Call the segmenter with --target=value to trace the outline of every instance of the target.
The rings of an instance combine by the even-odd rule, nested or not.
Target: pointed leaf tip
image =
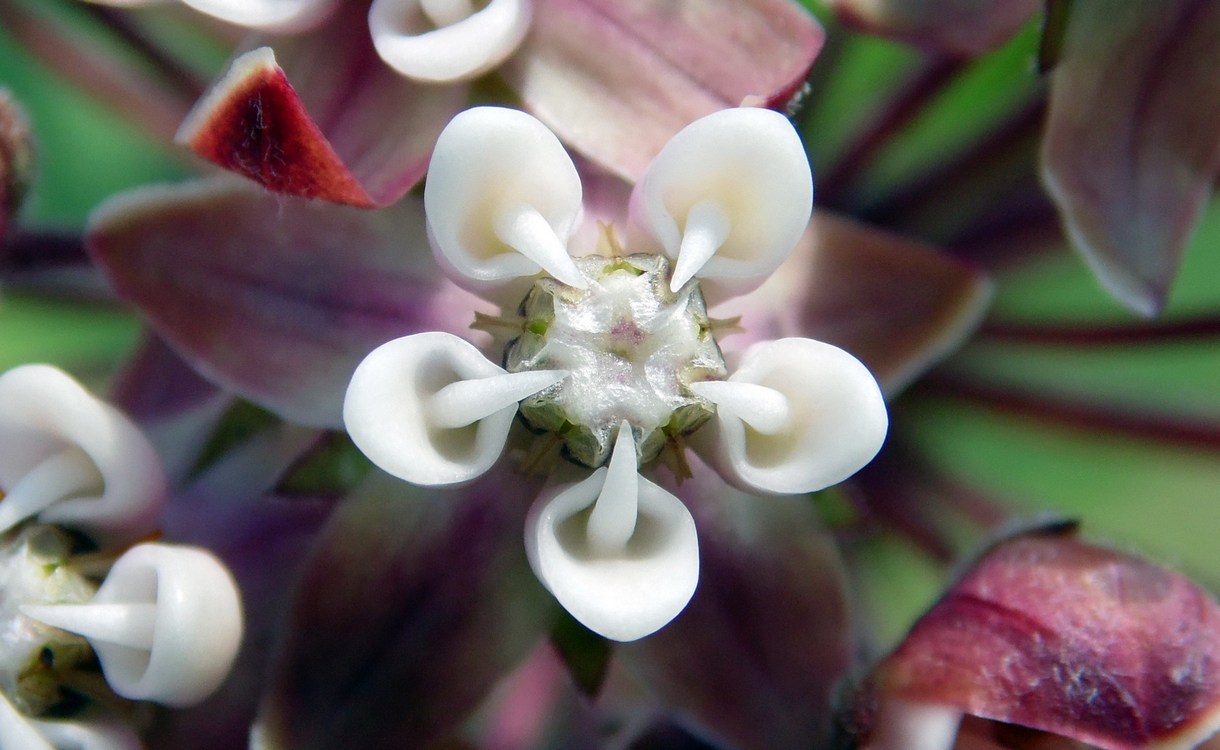
[[[227,72],[197,104],[179,129],[176,139],[200,156],[226,169],[249,178],[274,192],[368,208],[377,205],[346,166],[307,111],[269,47],[262,47],[235,58]]]
[[[1072,243],[1094,270],[1103,286],[1119,301],[1138,314],[1153,316],[1163,308],[1184,252],[1220,169],[1220,78],[1213,74],[1220,65],[1220,4],[1190,0],[1152,4],[1074,4],[1064,35],[1060,59],[1052,74],[1050,103],[1042,154],[1043,179],[1058,206]]]

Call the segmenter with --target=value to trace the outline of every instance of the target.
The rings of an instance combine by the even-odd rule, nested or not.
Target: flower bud
[[[1220,605],[1186,578],[1139,558],[1083,543],[1063,528],[1019,537],[995,545],[913,628],[904,641],[875,671],[863,710],[861,748],[947,750],[968,740],[971,747],[1037,747],[1058,737],[1108,750],[1195,747],[1220,729]]]

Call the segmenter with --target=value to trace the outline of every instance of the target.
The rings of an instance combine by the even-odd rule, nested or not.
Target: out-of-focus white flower
[[[167,495],[166,479],[156,452],[137,427],[113,407],[91,395],[66,373],[47,365],[25,365],[0,375],[0,604],[0,747],[24,750],[134,750],[141,746],[136,732],[106,706],[123,698],[179,707],[198,703],[217,689],[233,665],[243,633],[243,615],[237,584],[221,562],[202,549],[158,543],[124,546],[155,531]],[[85,697],[75,697],[85,682],[95,685]],[[100,662],[105,682],[95,673]]]
[[[0,532],[29,518],[79,529],[101,543],[139,539],[154,530],[166,497],[166,480],[157,454],[138,428],[117,410],[89,393],[68,375],[54,367],[36,364],[20,366],[0,375],[0,491],[5,499],[0,504]]]

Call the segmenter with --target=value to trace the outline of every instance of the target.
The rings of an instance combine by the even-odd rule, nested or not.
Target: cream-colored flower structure
[[[661,462],[682,470],[687,443],[730,482],[752,493],[785,494],[812,492],[842,481],[872,459],[884,440],[889,420],[876,380],[857,359],[828,344],[797,338],[755,344],[730,375],[705,304],[704,289],[717,300],[753,289],[778,267],[805,231],[812,212],[812,179],[801,142],[786,117],[766,109],[728,109],[698,120],[676,135],[656,158],[632,195],[631,253],[625,250],[609,227],[592,255],[570,246],[583,210],[579,175],[558,139],[542,123],[519,111],[484,106],[458,114],[438,139],[425,188],[425,206],[434,253],[452,280],[502,306],[503,314],[480,325],[503,336],[492,363],[468,342],[448,334],[425,333],[394,340],[373,351],[357,368],[348,390],[343,416],[352,439],[379,467],[408,481],[425,486],[460,484],[482,475],[497,461],[518,418],[544,445],[562,445],[562,455],[591,473],[574,481],[554,480],[529,513],[525,543],[533,570],[564,607],[589,628],[614,640],[636,640],[662,627],[680,613],[696,589],[700,561],[694,520],[681,500],[640,473]]]
[[[225,566],[209,553],[196,548],[151,543],[134,546],[120,557],[91,601],[83,604],[28,605],[21,608],[24,615],[86,638],[96,652],[108,683],[120,696],[135,700],[148,700],[175,707],[194,705],[213,693],[227,675],[237,653],[244,628],[238,588]]]
[[[528,31],[532,10],[530,0],[493,0],[478,4],[473,0],[374,0],[369,13],[369,26],[375,48],[385,62],[404,76],[424,82],[445,83],[471,79],[496,67],[515,51]]]
[[[155,531],[166,498],[167,484],[157,453],[138,428],[117,410],[93,396],[67,374],[49,365],[24,365],[0,375],[0,717],[0,747],[39,750],[131,750],[141,747],[139,737],[117,714],[108,718],[105,706],[121,697],[177,707],[195,704],[214,691],[229,672],[242,638],[243,620],[237,585],[223,564],[202,549],[157,543],[123,547]],[[67,693],[88,681],[98,705],[78,715],[60,716],[56,708]],[[82,534],[93,543],[79,559]],[[96,674],[100,662],[104,684]],[[104,697],[106,684],[114,694]]]
[[[157,454],[138,428],[117,410],[89,393],[68,375],[54,367],[34,364],[17,367],[0,375],[0,490],[4,498],[0,505],[0,532],[9,529],[28,518],[81,530],[101,543],[134,540],[154,531],[166,497],[166,480]]]

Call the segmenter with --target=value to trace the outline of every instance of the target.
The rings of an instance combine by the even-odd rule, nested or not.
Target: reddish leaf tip
[[[224,168],[249,178],[274,192],[367,208],[376,207],[375,202],[346,167],[309,114],[268,47],[262,47],[242,55],[233,61],[228,71],[196,105],[179,129],[176,140],[204,158]]]

